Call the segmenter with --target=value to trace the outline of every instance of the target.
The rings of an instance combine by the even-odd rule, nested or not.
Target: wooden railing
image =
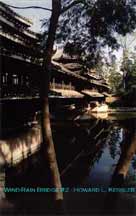
[[[68,85],[64,83],[60,83],[50,82],[50,89],[62,89],[71,90],[75,90],[75,87],[71,85],[71,83],[68,84]]]
[[[4,48],[1,48],[1,51],[2,55],[10,56],[10,57],[18,59],[29,62],[40,65],[42,64],[42,59],[38,57],[33,56],[32,57],[30,53],[30,55],[26,55],[25,53],[16,52],[15,50],[8,50]]]

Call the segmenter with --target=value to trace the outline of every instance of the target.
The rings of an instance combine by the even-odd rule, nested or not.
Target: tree
[[[112,93],[114,93],[119,94],[121,90],[122,84],[122,79],[123,81],[122,75],[119,71],[118,69],[118,65],[116,61],[117,60],[115,55],[111,55],[110,58],[111,56],[111,62],[109,66],[109,74],[108,81],[111,88]]]
[[[103,47],[108,46],[114,49],[118,49],[119,45],[116,35],[125,35],[129,32],[131,32],[135,29],[136,25],[136,9],[135,11],[136,2],[132,0],[122,0],[118,1],[114,0],[82,0],[76,1],[66,0],[62,0],[63,7],[65,7],[72,2],[77,2],[79,3],[72,6],[69,10],[62,14],[59,20],[59,27],[57,31],[57,35],[56,39],[59,41],[64,42],[64,45],[71,44],[70,52],[75,54],[76,53],[80,55],[80,59],[83,63],[88,64],[88,67],[93,67],[96,63],[99,56],[103,54]]]
[[[56,157],[53,140],[50,120],[49,105],[48,97],[49,89],[49,78],[51,71],[51,60],[53,52],[53,48],[55,37],[58,21],[61,9],[61,1],[59,0],[52,0],[52,12],[50,20],[50,24],[49,28],[47,41],[46,45],[46,49],[44,53],[42,80],[41,90],[42,110],[42,125],[43,145],[43,149],[48,162],[50,167],[51,174],[51,178],[53,187],[60,188],[62,187],[61,184],[60,176],[58,167],[56,159]],[[63,193],[60,191],[56,193],[54,193],[55,197],[55,200],[62,200],[63,198]]]
[[[136,106],[136,102],[135,102],[134,98],[136,98],[136,58],[134,57],[130,58],[132,59],[129,58],[125,63],[125,65],[123,65],[123,69],[125,69],[126,74],[125,74],[123,82],[124,84],[125,90],[124,88],[123,94],[124,95],[122,95],[126,105],[131,106]]]
[[[130,34],[128,34],[124,37],[120,36],[119,38],[118,36],[118,40],[121,46],[122,52],[122,56],[123,56],[122,58],[121,69],[123,73],[123,86],[124,90],[128,90],[126,89],[127,87],[127,79],[129,75],[131,69],[132,61],[134,60],[135,56],[135,49],[133,49],[136,41],[136,33],[135,31]]]
[[[112,93],[120,93],[122,81],[122,75],[120,73],[116,71],[111,68],[110,73],[108,80],[109,83],[111,88]]]
[[[124,67],[125,67],[126,72],[125,81],[124,79],[125,84],[125,88],[126,92],[128,91],[132,91],[130,90],[134,87],[136,87],[136,59],[130,60],[129,58],[125,63]]]

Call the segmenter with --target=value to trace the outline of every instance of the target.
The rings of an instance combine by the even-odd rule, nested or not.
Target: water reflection
[[[127,125],[124,129],[122,133],[123,137],[122,141],[120,144],[120,150],[121,150],[118,162],[117,163],[111,178],[110,187],[115,188],[119,188],[125,190],[126,187],[126,193],[108,193],[105,200],[104,211],[107,209],[111,211],[116,213],[117,211],[121,213],[129,214],[135,214],[136,212],[136,204],[135,206],[136,200],[136,194],[131,192],[131,191],[135,191],[136,181],[136,168],[134,164],[135,164],[136,144],[136,132],[135,128],[136,124],[135,125],[136,120],[132,121],[127,121]]]
[[[97,187],[101,188],[114,187],[135,187],[136,181],[136,119],[134,118],[118,121],[112,120],[95,119],[81,122],[57,122],[52,124],[53,134],[59,167],[60,169],[63,186],[71,188],[76,187]],[[0,181],[2,186],[11,187],[19,187],[23,186],[28,187],[44,187],[49,185],[48,170],[46,167],[46,163],[41,156],[41,152],[36,152],[32,150],[34,145],[35,150],[41,141],[40,129],[36,127],[29,130],[21,136],[8,139],[7,143],[0,142],[0,154],[1,168],[5,162],[13,165],[13,162],[17,155],[20,160],[15,168],[3,167],[0,173]],[[93,213],[101,213],[105,214],[110,212],[114,213],[136,213],[136,197],[134,193],[76,193],[70,192],[65,194],[66,211],[70,213],[80,214]],[[30,193],[4,193],[1,191],[0,199],[1,206],[8,202],[8,207],[15,210],[23,208],[25,213],[39,213],[39,208],[41,209],[40,213],[51,211],[53,211],[53,206],[51,202],[49,202],[49,193],[34,194]],[[24,160],[24,150],[23,150],[24,142],[27,147],[27,151],[26,155],[32,155],[28,160]],[[48,205],[44,204],[48,201]],[[18,152],[15,155],[14,151]]]
[[[11,165],[11,166],[16,164],[17,163],[18,163],[32,154],[37,150],[40,145],[41,141],[41,136],[40,127],[38,126],[34,126],[33,128],[29,128],[25,129],[25,131],[20,134],[19,134],[14,137],[9,137],[6,139],[0,140],[0,166],[4,166],[6,164]]]

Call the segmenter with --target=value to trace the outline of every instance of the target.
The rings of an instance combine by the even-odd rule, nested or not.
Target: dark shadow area
[[[23,188],[22,190],[28,189],[34,192],[5,192],[5,198],[1,200],[1,214],[20,215],[57,215],[55,214],[69,215],[135,215],[136,211],[135,202],[135,194],[127,192],[123,193],[119,192],[114,193],[110,192],[99,191],[100,188],[115,187],[124,188],[133,187],[136,185],[131,180],[135,171],[135,120],[131,121],[112,122],[101,120],[99,121],[95,120],[87,122],[70,123],[64,124],[64,122],[53,123],[52,125],[53,135],[58,162],[61,174],[62,183],[64,190],[64,203],[60,202],[56,203],[53,198],[53,192],[48,192],[53,189],[51,183],[47,161],[43,156],[43,146],[39,151],[34,154],[28,151],[28,157],[25,159],[15,167],[7,167],[5,170],[5,187],[12,188]],[[82,189],[87,189],[92,188],[92,192],[84,191]],[[124,172],[124,163],[126,168]]]

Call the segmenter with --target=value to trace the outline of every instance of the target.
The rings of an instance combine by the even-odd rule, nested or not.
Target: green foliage
[[[118,95],[121,91],[122,77],[122,75],[118,72],[113,69],[110,70],[109,80],[108,81],[110,85],[112,93],[117,93]]]
[[[130,105],[136,106],[136,98],[135,100],[136,96],[136,58],[132,59],[128,59],[125,63],[124,67],[126,72],[126,75],[124,79],[125,84],[125,88],[122,94],[124,100],[127,106],[132,106]]]
[[[126,87],[127,91],[133,91],[134,88],[136,88],[136,59],[135,62],[130,64],[131,65],[128,65],[127,81],[127,86]]]
[[[126,35],[126,33],[131,32],[135,29],[136,25],[136,9],[135,11],[136,1],[134,0],[119,0],[121,1],[113,0],[79,0],[79,3],[74,6],[64,13],[61,17],[59,21],[59,25],[57,33],[57,40],[62,42],[63,40],[67,47],[67,43],[71,46],[69,50],[71,54],[75,54],[79,55],[82,60],[87,63],[88,62],[91,67],[95,65],[99,56],[102,55],[102,48],[107,45],[114,49],[118,49],[119,45],[116,38],[115,33],[122,35]],[[63,8],[68,6],[73,1],[69,0],[62,0]]]

